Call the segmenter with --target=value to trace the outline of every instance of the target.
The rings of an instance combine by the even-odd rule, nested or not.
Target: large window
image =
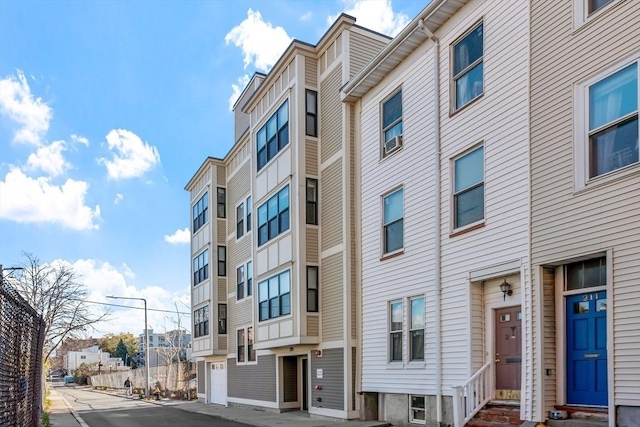
[[[218,246],[218,275],[224,277],[225,277],[227,273],[226,274],[227,269],[226,267],[227,263],[226,250],[226,246]]]
[[[248,328],[237,329],[237,355],[236,359],[237,363],[256,362],[256,352],[254,348],[254,340],[253,327],[246,327]]]
[[[291,314],[290,293],[290,271],[288,270],[259,283],[259,320],[262,321],[275,318],[286,315]]]
[[[218,186],[217,191],[217,217],[220,218],[226,218],[226,189]]]
[[[317,186],[318,182],[316,179],[307,178],[306,183],[306,223],[316,225],[318,224],[318,190]]]
[[[237,268],[237,281],[236,300],[240,300],[244,298],[245,280],[244,269],[244,265],[242,265]]]
[[[208,192],[205,192],[203,196],[194,204],[193,209],[193,234],[204,225],[208,220]]]
[[[271,116],[267,122],[257,133],[257,171],[261,170],[275,155],[287,145],[289,141],[288,120],[288,102],[285,101],[278,111]]]
[[[388,195],[383,197],[383,242],[384,248],[383,253],[386,254],[394,252],[403,248],[403,189],[399,189]]]
[[[481,95],[484,89],[483,84],[483,23],[481,22],[469,31],[461,40],[454,44],[452,48],[453,60],[453,90],[455,103],[453,110],[457,110],[463,107]]]
[[[258,245],[261,245],[272,239],[281,233],[289,229],[289,186],[287,185],[275,195],[268,200],[268,201],[258,208]]]
[[[316,137],[317,135],[317,92],[310,90],[306,90],[306,100],[305,104],[306,108],[306,135]]]
[[[247,296],[251,296],[253,293],[253,272],[252,261],[247,262],[247,274],[246,281],[247,285],[246,290]]]
[[[208,249],[206,249],[193,259],[193,282],[194,286],[209,278],[209,260]]]
[[[403,331],[402,333],[403,325],[403,305],[402,301],[395,301],[390,303],[389,324],[390,341],[389,346],[390,351],[389,358],[390,362],[402,361]]]
[[[403,126],[402,117],[403,113],[402,104],[402,91],[400,90],[382,104],[382,127],[383,143],[382,151],[383,157],[391,153],[400,147],[396,140],[396,137],[401,137],[403,133]]]
[[[244,203],[241,203],[237,206],[236,211],[236,237],[237,239],[241,238],[244,234],[244,224],[245,218],[244,207]]]
[[[319,305],[318,302],[319,293],[318,284],[318,266],[307,266],[307,312],[318,312]]]
[[[237,361],[238,363],[242,363],[246,361],[245,354],[245,328],[237,330]]]
[[[589,178],[596,177],[639,162],[638,137],[639,133],[638,110],[638,63],[637,61],[593,84],[588,87],[588,164]]]
[[[454,160],[454,228],[459,228],[471,224],[484,218],[484,160],[483,147],[479,147],[470,152],[465,154]]]
[[[194,330],[193,328],[195,338],[208,335],[209,333],[209,327],[208,323],[209,319],[209,306],[207,305],[194,311]]]
[[[227,304],[218,304],[218,334],[226,335],[227,333]]]
[[[410,356],[410,361],[419,360],[424,360],[424,344],[425,322],[425,301],[423,297],[417,297],[410,300],[410,349],[409,348]]]

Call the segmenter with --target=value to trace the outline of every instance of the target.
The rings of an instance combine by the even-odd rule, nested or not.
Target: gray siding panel
[[[334,349],[324,349],[321,357],[316,356],[315,352],[311,352],[311,370],[312,406],[338,410],[345,410],[344,405],[344,395],[345,391],[344,382],[344,371],[343,348],[336,348]],[[323,373],[323,379],[316,378],[317,369],[322,369]],[[315,385],[322,385],[322,390],[315,390]],[[322,401],[317,401],[319,397]]]
[[[198,361],[197,364],[197,379],[198,377],[197,386],[197,392],[200,394],[204,394],[206,391],[206,385],[205,366],[205,362],[203,361]]]
[[[274,402],[276,401],[276,374],[275,355],[267,355],[263,356],[258,356],[258,365],[236,365],[236,359],[228,359],[228,396],[238,398]]]
[[[286,356],[282,358],[283,374],[283,402],[295,402],[298,400],[297,379],[297,363],[298,359],[297,356]]]

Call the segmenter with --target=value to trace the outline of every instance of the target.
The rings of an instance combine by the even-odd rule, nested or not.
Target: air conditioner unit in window
[[[392,153],[402,147],[402,135],[397,135],[392,138],[384,143],[384,155],[388,155]]]

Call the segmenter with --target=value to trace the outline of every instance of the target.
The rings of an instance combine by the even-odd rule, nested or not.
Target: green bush
[[[41,422],[41,426],[44,427],[49,427],[51,426],[50,421],[50,417],[48,412],[43,412],[42,415]]]

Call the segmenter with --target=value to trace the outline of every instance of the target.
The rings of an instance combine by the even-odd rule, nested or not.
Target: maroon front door
[[[496,345],[495,358],[496,380],[496,399],[519,400],[521,387],[521,362],[522,350],[521,327],[521,308],[517,306],[496,310],[496,318],[495,341]]]

